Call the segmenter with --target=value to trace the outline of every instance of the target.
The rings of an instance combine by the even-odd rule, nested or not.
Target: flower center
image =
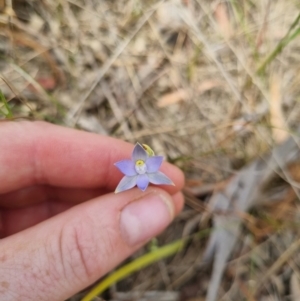
[[[145,174],[147,170],[147,167],[144,161],[142,160],[137,160],[135,163],[135,169],[138,174]]]

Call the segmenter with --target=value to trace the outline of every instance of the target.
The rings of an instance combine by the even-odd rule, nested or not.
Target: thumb
[[[182,193],[177,193],[172,197],[161,189],[150,187],[146,193],[135,189],[119,194],[108,194],[74,207],[67,211],[28,229],[1,240],[0,265],[0,299],[8,301],[13,300],[64,300],[91,284],[112,269],[151,238],[161,232],[172,220],[175,214],[181,209],[183,202]]]

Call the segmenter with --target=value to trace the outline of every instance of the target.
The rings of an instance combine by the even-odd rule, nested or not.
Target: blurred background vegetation
[[[41,120],[123,139],[133,143],[137,141],[150,145],[154,150],[182,169],[186,175],[186,208],[170,228],[158,238],[158,245],[165,245],[183,236],[212,227],[213,213],[209,211],[208,204],[215,191],[221,191],[239,170],[283,142],[292,133],[297,133],[300,115],[300,39],[300,2],[295,0],[179,0],[157,1],[33,0],[0,0],[0,120]],[[300,300],[300,253],[293,252],[282,259],[292,242],[298,239],[297,219],[298,199],[296,195],[283,198],[281,202],[245,213],[238,246],[232,251],[231,259],[218,289],[220,300]],[[212,270],[211,265],[203,264],[202,259],[206,241],[195,239],[182,251],[173,257],[151,265],[110,288],[103,297],[109,300],[182,300],[195,301],[205,300]],[[263,289],[258,290],[256,285],[268,270],[270,274]],[[136,253],[133,258],[147,252],[146,248]],[[293,170],[296,177],[300,169]]]

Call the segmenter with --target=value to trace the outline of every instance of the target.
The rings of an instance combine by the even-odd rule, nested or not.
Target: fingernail
[[[120,218],[120,230],[124,240],[128,245],[133,246],[141,243],[155,236],[168,226],[174,216],[174,207],[172,199],[169,195],[158,193],[149,193],[142,198],[130,203],[122,210]]]

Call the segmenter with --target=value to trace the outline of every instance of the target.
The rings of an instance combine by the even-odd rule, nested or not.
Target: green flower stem
[[[162,247],[148,253],[138,258],[130,263],[125,265],[108,276],[102,281],[84,297],[81,301],[92,301],[94,297],[100,294],[113,284],[130,275],[134,272],[139,270],[153,263],[158,261],[163,258],[167,257],[180,251],[184,246],[188,239],[181,239]]]
[[[202,230],[190,236],[186,237],[164,246],[160,248],[155,249],[118,269],[114,272],[105,278],[80,301],[92,301],[93,299],[115,283],[127,277],[133,273],[140,270],[145,267],[150,265],[164,258],[172,255],[180,251],[184,248],[185,244],[192,239],[200,239],[204,237],[208,236],[212,229],[208,228],[209,229]]]

